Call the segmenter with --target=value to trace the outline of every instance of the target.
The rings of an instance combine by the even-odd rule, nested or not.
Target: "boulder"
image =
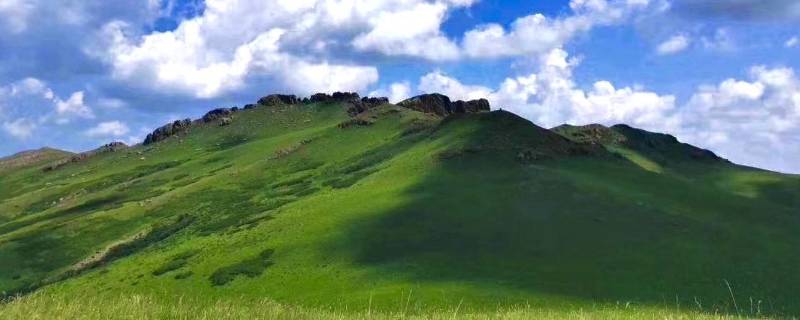
[[[203,116],[202,118],[202,122],[207,123],[215,121],[215,120],[230,116],[233,112],[232,113],[231,109],[225,108],[219,108],[210,111]]]
[[[255,108],[258,106],[255,104],[247,104],[244,106],[244,110],[250,110]]]
[[[224,117],[219,119],[219,126],[226,126],[231,124],[233,120],[229,117]]]
[[[291,105],[298,104],[302,101],[294,95],[273,94],[259,99],[258,104],[266,106]]]
[[[192,121],[189,118],[184,120],[179,120],[172,123],[167,124],[157,129],[153,132],[147,136],[143,144],[147,145],[158,142],[185,131],[192,125]]]

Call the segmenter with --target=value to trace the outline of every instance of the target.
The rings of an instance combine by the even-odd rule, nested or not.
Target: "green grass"
[[[40,318],[96,319],[130,314],[132,318],[284,318],[289,319],[400,318],[590,318],[717,319],[740,316],[790,317],[800,314],[796,291],[800,286],[800,239],[796,236],[800,226],[800,178],[695,158],[697,151],[663,136],[625,131],[635,142],[601,146],[572,141],[505,112],[450,117],[445,119],[387,105],[360,116],[371,125],[340,126],[350,120],[343,105],[262,107],[234,114],[230,126],[193,126],[188,134],[156,144],[104,155],[48,172],[26,169],[0,174],[0,290],[10,297],[56,279],[33,294],[0,307],[0,318],[14,319],[33,314]]]
[[[315,309],[288,306],[269,300],[246,299],[209,301],[204,299],[179,298],[166,304],[150,297],[135,295],[131,296],[117,295],[97,297],[91,296],[81,296],[68,298],[36,294],[14,302],[0,310],[0,318],[12,320],[23,319],[54,319],[86,320],[123,318],[128,319],[193,319],[204,320],[263,319],[313,320],[362,319],[376,320],[391,319],[429,319],[433,320],[458,319],[483,320],[496,319],[512,320],[531,319],[574,319],[578,320],[591,319],[637,319],[670,320],[696,319],[701,320],[752,319],[759,316],[736,316],[717,314],[707,314],[693,310],[691,306],[676,306],[672,309],[649,308],[627,304],[588,307],[583,309],[569,310],[560,310],[533,308],[529,306],[509,306],[490,311],[484,310],[476,311],[462,305],[452,309],[443,309],[432,311],[421,311],[413,306],[406,306],[400,311],[389,313],[377,311],[368,308],[364,311],[355,312]]]

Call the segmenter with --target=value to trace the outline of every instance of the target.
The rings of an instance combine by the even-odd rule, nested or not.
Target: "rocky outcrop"
[[[259,105],[268,106],[288,105],[292,105],[301,103],[301,100],[296,97],[298,96],[293,95],[275,94],[260,98],[258,102]],[[246,105],[244,109],[248,109]]]
[[[228,117],[224,117],[220,119],[218,123],[220,127],[221,126],[226,126],[230,125],[233,121],[232,118]]]
[[[398,103],[399,106],[426,113],[436,114],[440,116],[447,116],[453,114],[474,113],[487,112],[491,110],[488,100],[483,99],[468,101],[459,101],[453,102],[445,95],[435,93],[433,94],[426,94],[414,97]]]
[[[457,101],[453,103],[453,107],[454,113],[472,113],[487,112],[491,110],[490,104],[488,100],[484,99],[477,99],[479,100],[463,101]]]
[[[219,108],[210,111],[204,115],[201,119],[203,123],[209,123],[219,119],[225,118],[230,116],[233,112],[231,109],[225,108]]]
[[[384,104],[388,104],[389,102],[388,98],[382,97],[367,97],[361,98],[358,93],[350,92],[336,92],[331,95],[324,93],[318,93],[313,95],[304,101],[308,103],[344,103],[349,104],[348,113],[352,116],[359,114],[376,107]]]
[[[192,124],[191,119],[185,119],[176,121],[163,126],[157,129],[152,133],[148,134],[143,144],[147,145],[161,141],[178,134],[183,132],[189,129]]]

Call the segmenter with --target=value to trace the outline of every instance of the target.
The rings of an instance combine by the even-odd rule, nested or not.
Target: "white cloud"
[[[630,87],[616,88],[609,81],[597,81],[589,91],[580,90],[574,82],[572,71],[580,62],[576,59],[570,59],[563,49],[554,49],[549,53],[538,58],[539,72],[514,78],[508,78],[500,84],[498,89],[494,90],[486,87],[466,85],[437,71],[424,76],[420,80],[420,90],[432,92],[437,91],[459,99],[474,99],[487,97],[495,108],[502,108],[519,114],[540,125],[551,127],[566,123],[627,123],[640,126],[665,126],[673,123],[673,120],[667,120],[661,116],[675,109],[675,98],[671,96],[664,96]]]
[[[498,24],[488,24],[467,32],[464,36],[463,48],[468,56],[478,58],[490,58],[536,54],[543,54],[560,47],[579,34],[584,33],[596,26],[617,24],[623,21],[634,12],[650,7],[650,0],[609,1],[605,0],[571,0],[570,5],[574,15],[557,18],[549,18],[541,14],[535,14],[517,19],[512,24],[508,31]]]
[[[34,0],[0,0],[0,25],[6,25],[6,30],[12,33],[19,33],[27,29],[31,14],[36,5]]]
[[[45,82],[35,78],[26,78],[4,86],[0,86],[0,109],[4,109],[3,113],[21,114],[26,115],[35,114],[39,114],[37,122],[40,124],[51,120],[62,124],[68,122],[75,117],[84,118],[95,118],[91,108],[84,103],[84,91],[79,91],[72,93],[68,99],[64,100],[57,95],[49,88]],[[1,119],[4,114],[0,114]]]
[[[334,50],[352,50],[376,52],[386,55],[406,55],[435,60],[452,59],[458,55],[458,47],[443,36],[439,28],[451,8],[472,5],[473,0],[428,1],[424,0],[380,1],[346,0],[263,1],[257,0],[207,0],[203,16],[182,21],[176,30],[140,36],[135,33],[136,28],[119,21],[106,24],[100,42],[86,49],[90,54],[100,58],[111,66],[116,79],[158,89],[170,89],[200,98],[212,98],[243,88],[250,77],[266,77],[277,81],[277,87],[301,93],[320,91],[361,91],[378,80],[376,67],[324,59]],[[310,74],[314,79],[299,79]]]
[[[127,125],[119,121],[109,121],[100,123],[96,126],[87,130],[85,134],[90,137],[120,137],[128,134],[130,130]]]
[[[800,38],[799,38],[795,36],[786,41],[785,43],[785,47],[789,48],[793,48],[798,46],[800,43]]]
[[[711,148],[740,162],[785,171],[800,172],[800,166],[795,159],[800,159],[800,81],[792,68],[768,68],[761,65],[751,68],[748,80],[727,79],[717,86],[702,86],[682,109],[680,114],[684,128],[683,133],[689,141]]]
[[[663,42],[658,46],[656,50],[659,55],[669,55],[678,53],[685,50],[689,47],[691,40],[688,36],[684,35],[675,35]]]
[[[412,7],[403,10],[382,12],[368,20],[371,27],[370,31],[360,35],[353,40],[353,44],[357,49],[367,51],[371,50],[390,55],[403,55],[423,57],[432,60],[453,60],[459,57],[459,48],[442,34],[440,27],[444,20],[448,7],[445,3],[431,3],[421,2]]]
[[[580,62],[575,59],[569,59],[567,53],[559,48],[547,54],[538,58],[539,72],[504,80],[496,89],[467,85],[436,71],[420,78],[420,87],[433,87],[444,93],[464,98],[484,93],[495,109],[502,108],[518,114],[542,126],[551,127],[566,123],[578,125],[596,123],[609,125],[624,123],[648,130],[675,134],[682,140],[714,151],[738,163],[787,172],[800,172],[800,130],[800,80],[792,68],[752,67],[748,80],[727,79],[716,85],[699,87],[687,102],[679,105],[674,96],[655,93],[637,86],[620,88],[608,81],[597,81],[587,90],[579,88],[574,81],[572,71]]]
[[[58,98],[54,99],[55,104],[57,113],[62,116],[75,116],[85,118],[94,118],[94,115],[90,107],[84,103],[84,92],[80,91],[74,93],[65,101]]]
[[[29,138],[37,127],[37,123],[29,119],[20,118],[14,121],[7,121],[3,123],[3,129],[9,134],[19,139],[25,139]]]
[[[412,93],[411,86],[409,82],[398,82],[390,85],[388,90],[384,89],[377,90],[369,93],[369,96],[374,97],[387,97],[391,103],[397,103],[402,101],[411,97]]]
[[[418,89],[422,92],[427,93],[440,93],[448,96],[452,99],[459,100],[473,100],[487,97],[491,93],[491,89],[485,87],[465,85],[456,80],[445,75],[440,71],[436,71],[423,76],[420,80]]]

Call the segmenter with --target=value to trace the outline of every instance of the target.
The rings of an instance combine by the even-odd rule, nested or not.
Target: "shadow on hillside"
[[[628,303],[675,308],[677,304],[687,309],[736,314],[797,314],[800,310],[795,291],[800,287],[797,231],[800,227],[796,218],[771,219],[774,213],[726,193],[700,189],[685,180],[655,175],[633,165],[607,159],[585,159],[584,175],[597,180],[580,180],[548,166],[524,166],[514,161],[514,156],[494,153],[469,155],[441,161],[439,168],[428,173],[425,180],[407,191],[407,204],[376,216],[373,220],[355,221],[341,247],[355,248],[357,263],[416,281],[436,282],[457,281],[488,289],[502,287],[538,294],[556,295],[594,302]],[[615,176],[628,182],[616,184]]]

